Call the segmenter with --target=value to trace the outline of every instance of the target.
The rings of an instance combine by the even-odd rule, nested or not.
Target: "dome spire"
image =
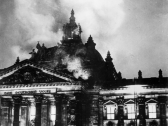
[[[74,15],[74,10],[72,8],[71,12],[71,16]]]
[[[106,74],[105,72],[105,77],[108,82],[114,81],[114,80],[118,79],[118,73],[117,73],[113,63],[112,60],[111,56],[109,51],[108,50],[107,55],[105,59],[106,63],[105,61],[105,68]],[[112,83],[107,83],[106,86],[110,86],[111,84]]]
[[[107,56],[105,60],[107,61],[105,62],[112,62],[112,60],[111,55],[109,50],[107,53]]]
[[[70,23],[75,23],[74,10],[72,8],[71,12]]]
[[[85,44],[87,48],[94,49],[95,49],[96,44],[95,44],[91,35],[90,35],[86,44]]]
[[[69,23],[64,24],[63,27],[63,33],[64,33],[62,38],[63,38],[62,44],[63,43],[66,41],[64,40],[73,40],[71,39],[79,40],[79,43],[83,42],[81,40],[81,35],[82,31],[81,26],[76,24],[74,15],[74,11],[72,8],[71,13],[71,15],[69,19]]]

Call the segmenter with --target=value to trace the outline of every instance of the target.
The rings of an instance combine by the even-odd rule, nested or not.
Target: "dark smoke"
[[[75,11],[76,22],[81,24],[83,30],[82,37],[84,44],[90,35],[91,34],[96,45],[96,49],[103,55],[105,59],[108,49],[113,57],[113,61],[117,71],[121,71],[123,76],[127,78],[132,78],[137,77],[137,73],[140,69],[143,73],[143,77],[157,77],[159,69],[163,69],[163,75],[168,76],[168,59],[167,42],[168,38],[167,34],[168,30],[168,0],[126,0],[128,1],[120,0],[45,0],[0,0],[0,68],[8,67],[15,62],[17,56],[19,56],[21,60],[29,57],[29,52],[36,46],[37,42],[44,43],[47,47],[54,46],[61,40],[62,36],[61,28],[63,24],[69,21],[70,13],[72,7]]]

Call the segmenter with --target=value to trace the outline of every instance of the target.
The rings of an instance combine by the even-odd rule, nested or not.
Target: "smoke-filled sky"
[[[132,78],[137,77],[138,70],[141,70],[143,77],[158,77],[158,72],[161,68],[163,72],[163,76],[168,76],[168,4],[168,0],[0,0],[0,68],[8,67],[14,63],[18,55],[22,60],[30,57],[29,53],[36,45],[38,41],[45,44],[48,47],[56,45],[61,40],[62,36],[61,28],[63,24],[69,21],[70,13],[73,7],[75,12],[76,22],[81,24],[83,31],[82,37],[84,43],[86,42],[90,34],[91,34],[96,44],[96,48],[102,55],[105,59],[108,49],[110,52],[117,71],[121,71],[123,78]]]

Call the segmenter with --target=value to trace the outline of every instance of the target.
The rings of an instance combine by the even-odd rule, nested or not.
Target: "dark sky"
[[[29,58],[29,52],[34,48],[38,41],[45,44],[48,47],[56,45],[61,39],[62,34],[61,31],[62,25],[68,21],[69,19],[71,9],[73,8],[75,12],[76,22],[81,24],[83,31],[83,42],[86,42],[90,34],[93,36],[94,41],[96,44],[96,48],[102,55],[105,59],[108,49],[110,52],[117,71],[121,71],[124,78],[132,78],[137,77],[138,70],[142,70],[143,77],[158,77],[158,72],[161,68],[164,76],[168,76],[168,49],[167,51],[168,43],[168,0],[59,0],[0,0],[0,68],[8,67],[13,64],[18,56],[22,59]]]

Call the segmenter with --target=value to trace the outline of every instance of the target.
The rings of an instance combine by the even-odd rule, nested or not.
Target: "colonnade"
[[[100,126],[107,125],[104,121],[110,122],[117,121],[117,126],[125,126],[125,121],[128,119],[124,113],[125,109],[125,103],[127,100],[122,97],[118,97],[113,101],[116,103],[117,111],[116,118],[108,120],[104,115],[104,107],[107,101],[101,96],[97,95],[91,96],[90,94],[88,99],[85,98],[79,93],[69,95],[61,94],[35,95],[14,95],[10,97],[12,98],[3,97],[1,101],[2,101],[1,105],[1,110],[4,115],[0,116],[2,121],[1,122],[1,126],[73,126],[84,126],[91,125]],[[137,115],[134,120],[138,120],[138,126],[146,126],[147,122],[146,122],[149,118],[148,112],[146,111],[148,106],[148,101],[153,103],[153,101],[144,97],[137,97],[134,104],[138,105],[138,110],[136,111]],[[156,118],[151,119],[154,120],[159,120],[159,124],[162,126],[167,126],[166,120],[168,115],[166,115],[167,107],[167,97],[163,96],[156,97],[157,110],[157,114]],[[2,108],[7,108],[9,109],[4,109],[4,113]],[[6,118],[6,123],[5,121]]]
[[[49,96],[38,95],[26,96],[21,96],[23,95],[17,96],[19,95],[11,96],[11,98],[2,98],[1,108],[2,110],[1,115],[2,113],[2,119],[5,118],[4,119],[1,123],[2,126],[57,126],[78,125],[82,125],[82,106],[79,93],[74,95],[74,96],[70,98],[70,97],[63,94],[52,94]],[[6,118],[5,117],[6,113],[8,116],[8,118]],[[5,108],[9,109],[6,112]],[[3,110],[4,108],[4,112],[3,114]],[[6,119],[6,123],[5,120],[5,119]]]

